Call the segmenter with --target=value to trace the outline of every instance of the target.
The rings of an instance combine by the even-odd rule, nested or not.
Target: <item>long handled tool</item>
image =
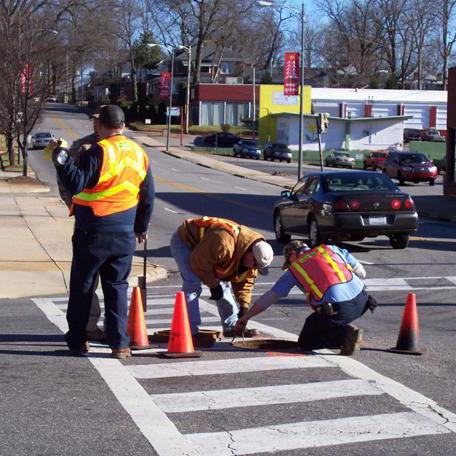
[[[138,279],[138,285],[141,291],[141,296],[143,305],[143,309],[145,313],[147,310],[147,289],[146,285],[147,269],[147,240],[142,241],[144,245],[143,268],[143,276],[139,276]]]

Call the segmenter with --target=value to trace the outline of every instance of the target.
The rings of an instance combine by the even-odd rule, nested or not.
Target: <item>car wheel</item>
[[[258,156],[257,155],[256,160],[259,160],[260,158],[260,156]]]
[[[430,187],[431,186],[434,186],[435,184],[435,179],[431,179],[429,182]]]
[[[399,182],[399,185],[404,185],[404,179],[400,171],[399,173],[398,171],[397,178]]]
[[[395,234],[390,236],[390,242],[391,246],[395,249],[404,249],[407,247],[409,240],[409,235],[407,234]]]
[[[283,160],[281,159],[279,159],[279,161],[281,164]]]
[[[366,170],[368,169],[368,167],[366,163],[367,162],[363,162],[363,169]]]
[[[319,231],[318,223],[315,217],[311,216],[309,220],[309,241],[312,247],[319,245],[321,243],[321,239]]]
[[[285,233],[281,216],[279,211],[276,211],[274,215],[274,228],[275,236],[277,241],[283,243],[287,243],[290,241],[291,237],[290,235]]]
[[[268,159],[266,155],[265,154],[263,158],[266,162]]]
[[[287,163],[291,163],[291,159],[287,159]]]

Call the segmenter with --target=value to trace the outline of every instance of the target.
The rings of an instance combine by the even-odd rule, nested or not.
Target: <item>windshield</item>
[[[406,154],[401,154],[399,157],[400,162],[403,163],[424,163],[429,161],[427,157],[423,154],[419,153],[410,153]]]
[[[337,157],[349,157],[349,154],[347,153],[336,152],[335,155]]]
[[[36,138],[51,138],[51,134],[49,133],[37,133],[36,136]]]
[[[243,144],[249,146],[256,146],[259,144],[255,141],[249,141],[243,140]]]
[[[324,183],[329,192],[368,191],[374,191],[397,190],[398,188],[390,179],[387,175],[371,173],[367,174],[349,173],[343,173],[345,174],[329,175],[324,177]]]
[[[274,148],[280,150],[287,150],[287,145],[281,144],[276,144],[278,143],[274,144],[273,143]]]
[[[384,153],[374,152],[372,155],[372,157],[377,158],[385,158],[386,156],[386,154]]]

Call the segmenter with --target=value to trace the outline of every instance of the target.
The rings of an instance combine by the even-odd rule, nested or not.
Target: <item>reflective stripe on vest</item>
[[[105,216],[127,210],[137,205],[140,185],[146,177],[148,166],[148,158],[142,148],[134,142],[122,136],[114,136],[97,142],[102,149],[102,163],[99,180],[94,188],[86,188],[81,192],[73,197],[73,203],[79,205],[90,206],[96,216]]]
[[[300,255],[292,264],[289,269],[303,287],[307,295],[309,293],[315,300],[320,301],[326,292],[331,286],[342,283],[346,283],[352,279],[351,268],[345,263],[341,257],[326,246],[321,245]]]

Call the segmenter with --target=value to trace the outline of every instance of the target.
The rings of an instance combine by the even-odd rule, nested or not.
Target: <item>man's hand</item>
[[[137,242],[141,244],[143,242],[147,241],[147,233],[136,233]]]
[[[223,288],[221,284],[220,283],[215,287],[210,289],[211,295],[210,299],[213,300],[218,300],[222,299],[223,295]]]

